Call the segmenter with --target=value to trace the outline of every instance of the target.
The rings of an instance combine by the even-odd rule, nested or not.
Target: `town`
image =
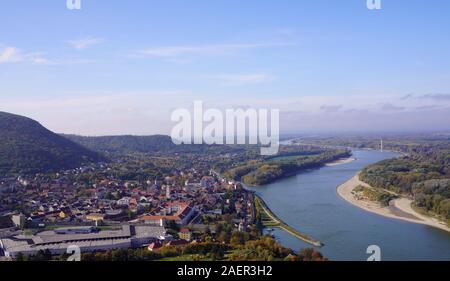
[[[254,223],[255,215],[252,194],[244,190],[239,183],[220,176],[212,170],[206,173],[200,172],[193,168],[175,172],[160,179],[148,179],[144,181],[126,181],[113,178],[99,178],[92,186],[88,186],[80,180],[73,180],[84,173],[89,172],[100,174],[107,173],[110,168],[108,164],[101,163],[50,175],[39,174],[32,178],[3,178],[0,182],[1,201],[0,210],[0,217],[11,216],[14,226],[0,234],[0,245],[6,257],[15,258],[18,254],[35,255],[41,250],[47,249],[56,255],[63,254],[71,242],[82,241],[81,252],[134,247],[147,247],[151,250],[162,245],[181,245],[194,241],[202,241],[205,233],[216,233],[216,223],[224,220],[230,223],[236,231],[245,232],[248,225]],[[131,239],[139,236],[142,239]]]
[[[251,187],[267,184],[303,171],[322,167],[328,163],[351,156],[347,149],[331,149],[308,145],[281,145],[277,156],[260,155],[260,146],[244,145],[175,145],[168,135],[90,137],[54,134],[30,119],[0,112],[0,124],[9,128],[9,124],[18,123],[26,130],[4,129],[11,136],[3,135],[3,151],[0,155],[0,259],[13,260],[167,260],[271,260],[322,259],[321,254],[306,247],[304,256],[279,244],[273,234],[275,228],[280,228],[315,247],[320,247],[322,243],[292,228],[275,215]],[[16,155],[17,138],[29,148]],[[39,132],[27,137],[26,132]],[[72,252],[81,253],[74,258]]]

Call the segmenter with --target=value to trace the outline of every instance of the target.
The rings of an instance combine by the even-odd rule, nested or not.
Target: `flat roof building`
[[[3,250],[6,257],[14,258],[20,253],[27,255],[35,255],[41,250],[50,250],[53,255],[60,255],[67,252],[68,246],[78,246],[82,252],[88,252],[110,250],[115,249],[140,247],[148,244],[165,236],[166,232],[164,227],[158,226],[143,226],[123,225],[121,229],[115,230],[95,231],[95,229],[90,227],[83,227],[63,228],[50,231],[45,231],[31,236],[19,235],[0,239],[0,248]]]

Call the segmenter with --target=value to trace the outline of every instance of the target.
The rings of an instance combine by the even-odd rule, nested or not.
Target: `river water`
[[[296,229],[326,244],[318,250],[331,260],[366,260],[370,256],[366,252],[369,245],[376,245],[381,248],[381,260],[450,260],[450,233],[430,227],[384,217],[368,212],[351,205],[338,196],[335,188],[352,177],[366,166],[386,159],[396,157],[397,153],[374,151],[353,151],[353,156],[358,159],[350,163],[308,171],[264,186],[250,188],[258,193],[277,216]],[[312,246],[276,228],[273,233],[281,244],[295,250]]]

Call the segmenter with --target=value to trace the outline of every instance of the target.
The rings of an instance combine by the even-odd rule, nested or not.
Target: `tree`
[[[170,220],[166,222],[166,227],[175,231],[175,232],[179,232],[180,231],[180,227],[175,221],[171,220]]]
[[[31,260],[34,261],[48,261],[52,260],[52,254],[50,250],[48,249],[44,249],[46,250],[39,250],[35,256],[31,257]]]
[[[301,250],[297,258],[300,261],[322,261],[326,260],[321,253],[312,248],[306,248]]]
[[[24,254],[20,252],[20,253],[17,254],[15,258],[16,261],[26,261],[27,259],[27,258]]]
[[[242,232],[234,232],[231,236],[230,243],[233,245],[241,245],[245,244],[245,242],[249,240],[249,236],[248,233]]]

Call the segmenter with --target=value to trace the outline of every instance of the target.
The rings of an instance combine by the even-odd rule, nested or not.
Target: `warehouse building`
[[[50,250],[53,255],[60,255],[67,252],[68,247],[73,246],[78,246],[82,252],[88,252],[127,248],[135,248],[147,245],[166,236],[166,232],[164,227],[156,226],[143,226],[123,225],[121,229],[100,231],[93,227],[77,227],[56,229],[51,231],[45,231],[32,236],[19,235],[0,239],[0,248],[3,250],[6,257],[14,258],[20,253],[27,255],[35,255],[41,250]]]

